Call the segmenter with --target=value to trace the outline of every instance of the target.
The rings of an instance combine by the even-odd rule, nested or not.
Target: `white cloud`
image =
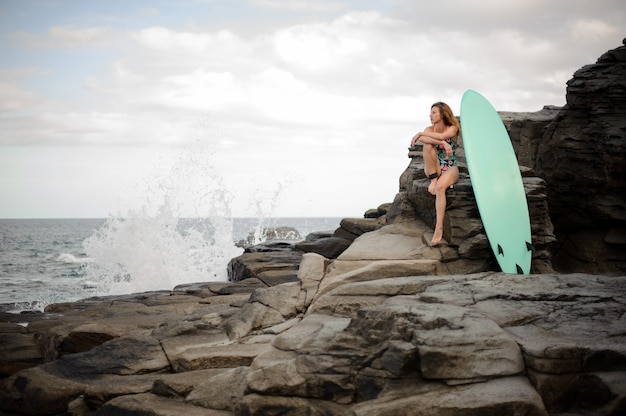
[[[159,16],[160,14],[160,9],[159,9],[155,7],[149,7],[147,8],[140,8],[140,13],[145,16]]]
[[[121,61],[117,61],[113,63],[112,76],[116,84],[128,85],[139,84],[146,81],[146,77],[143,75],[133,71],[127,67],[125,63]]]
[[[62,27],[53,27],[49,30],[48,39],[56,46],[68,47],[87,46],[96,46],[108,38],[108,34],[106,29],[97,27],[74,29]]]
[[[250,4],[257,7],[273,9],[291,10],[309,12],[321,12],[336,11],[342,8],[342,5],[335,1],[325,1],[319,0],[315,1],[305,0],[249,0]]]
[[[311,31],[309,27],[296,27],[280,31],[275,38],[276,49],[279,56],[288,63],[312,71],[333,69],[341,67],[354,56],[367,51],[367,45],[359,39],[346,37],[341,37],[336,34],[326,32],[324,26],[318,26],[317,30]]]
[[[6,83],[0,83],[0,112],[6,112],[21,111],[28,108],[32,108],[36,103],[36,96],[34,93],[22,90],[18,85]]]
[[[185,31],[178,31],[163,27],[150,27],[133,34],[132,37],[138,44],[146,48],[166,53],[187,54],[193,54],[206,53],[217,47],[218,50],[225,51],[231,48],[236,48],[230,52],[235,54],[237,47],[238,39],[228,30],[221,30],[214,34],[205,32],[201,32],[197,33]]]
[[[43,35],[27,32],[18,32],[10,36],[19,43],[26,47],[33,48],[70,49],[77,48],[103,48],[112,46],[117,42],[117,37],[112,29],[104,27],[96,27],[74,28],[58,26],[53,26]]]
[[[597,19],[581,19],[573,22],[570,26],[571,38],[576,41],[591,41],[596,42],[600,40],[612,37],[617,37],[621,34],[623,34],[624,27],[619,27]]]
[[[352,12],[328,22],[298,25],[284,28],[277,31],[273,36],[274,47],[279,57],[285,62],[293,66],[310,71],[322,71],[339,70],[349,75],[351,71],[345,71],[351,66],[360,64],[363,59],[373,60],[383,51],[380,47],[389,40],[389,32],[394,33],[398,26],[404,26],[404,22],[390,19],[377,12]],[[389,43],[386,47],[393,45]]]
[[[157,99],[161,105],[174,107],[185,108],[189,110],[202,111],[222,110],[242,102],[243,97],[241,88],[237,85],[238,81],[230,72],[221,72],[211,71],[205,68],[198,68],[189,73],[165,77],[156,87],[156,94],[152,96]]]

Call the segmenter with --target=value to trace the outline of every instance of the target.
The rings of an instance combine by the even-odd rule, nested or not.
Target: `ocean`
[[[154,217],[138,216],[129,218],[87,219],[0,219],[0,310],[7,311],[42,310],[49,304],[72,301],[94,296],[114,295],[159,290],[169,290],[180,284],[196,282],[227,280],[226,267],[229,261],[244,251],[234,243],[245,240],[253,244],[264,241],[263,229],[275,227],[291,227],[298,232],[287,237],[297,241],[316,231],[332,231],[339,226],[341,218],[249,218],[177,219],[167,214]]]

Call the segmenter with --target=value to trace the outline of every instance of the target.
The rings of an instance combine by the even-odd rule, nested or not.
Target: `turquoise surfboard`
[[[484,228],[492,250],[503,272],[507,273],[528,274],[530,270],[533,251],[528,205],[516,156],[507,131],[498,113],[486,98],[472,90],[467,90],[462,97],[460,116],[464,149],[471,182]]]

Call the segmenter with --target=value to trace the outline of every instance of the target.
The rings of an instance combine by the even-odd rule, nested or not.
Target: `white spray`
[[[232,233],[232,222],[229,205],[232,198],[225,188],[223,179],[214,171],[213,152],[207,149],[205,140],[183,154],[169,171],[162,172],[152,178],[148,200],[141,209],[130,211],[126,214],[110,218],[103,227],[83,243],[86,254],[94,261],[86,266],[86,285],[98,294],[119,294],[158,290],[169,290],[177,285],[194,282],[223,281],[227,280],[227,265],[230,259],[241,254],[242,250],[234,245]]]

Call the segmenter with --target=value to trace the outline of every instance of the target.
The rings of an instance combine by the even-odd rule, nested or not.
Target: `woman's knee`
[[[446,192],[449,187],[449,185],[438,183],[442,181],[438,181],[435,187],[435,192],[438,193],[445,195]]]
[[[442,177],[437,181],[435,189],[436,192],[444,193],[454,184],[452,184],[445,178]]]
[[[437,156],[436,147],[430,144],[424,144],[423,149],[423,156],[432,160],[436,160]]]

